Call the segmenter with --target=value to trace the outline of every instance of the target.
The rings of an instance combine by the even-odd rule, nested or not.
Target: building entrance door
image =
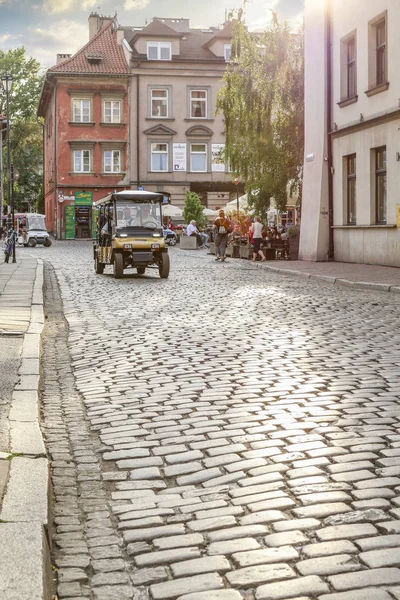
[[[75,238],[79,239],[92,238],[92,208],[88,206],[75,206]]]

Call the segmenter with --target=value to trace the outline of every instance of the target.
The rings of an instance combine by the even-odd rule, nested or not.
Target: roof
[[[161,200],[164,194],[162,193],[153,192],[142,190],[123,190],[125,191],[115,192],[104,197],[94,202],[93,205],[97,207],[98,206],[109,203],[112,200],[127,200],[141,202],[150,202],[154,200]]]
[[[130,75],[130,69],[125,57],[124,51],[121,45],[117,43],[116,23],[112,21],[101,28],[75,55],[48,69],[48,73],[99,74]]]
[[[214,40],[221,39],[231,39],[233,35],[233,22],[231,21],[227,21],[224,25],[222,29],[216,30],[213,36],[207,41],[205,45],[207,46],[211,44]]]
[[[215,37],[215,30],[190,29],[184,33],[178,33],[163,23],[154,19],[151,24],[140,31],[134,31],[132,37],[132,29],[130,37],[129,32],[125,30],[126,37],[132,48],[132,59],[142,58],[147,60],[147,56],[143,54],[139,54],[134,47],[134,43],[137,38],[143,36],[150,37],[149,30],[150,26],[154,24],[151,36],[158,37],[180,38],[180,52],[179,56],[173,55],[172,60],[186,61],[184,60],[197,61],[225,62],[224,57],[218,57],[208,49],[208,45]],[[227,30],[226,37],[230,37]],[[159,35],[153,32],[160,31]],[[166,35],[161,35],[162,30]],[[166,34],[167,30],[171,33]]]
[[[182,38],[183,34],[170,27],[164,23],[154,18],[151,23],[139,31],[136,32],[133,39],[135,39],[138,37],[157,37],[178,38]]]

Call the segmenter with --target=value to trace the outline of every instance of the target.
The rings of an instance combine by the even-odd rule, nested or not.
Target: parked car
[[[177,234],[172,230],[168,228],[164,227],[163,228],[164,238],[167,244],[171,246],[175,246],[177,243]]]

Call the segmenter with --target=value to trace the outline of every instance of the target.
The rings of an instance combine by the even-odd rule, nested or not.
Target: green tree
[[[224,77],[224,84],[218,94],[217,111],[224,115],[226,141],[225,154],[233,172],[243,180],[249,196],[249,203],[261,217],[265,218],[269,207],[270,198],[274,197],[278,210],[284,210],[287,202],[288,186],[300,188],[304,141],[303,134],[304,109],[303,100],[303,36],[292,32],[286,22],[280,23],[275,12],[268,30],[262,33],[250,33],[245,26],[243,9],[239,9],[234,19],[231,58]]]
[[[15,182],[15,209],[20,210],[26,210],[29,201],[31,208],[37,209],[38,202],[42,201],[43,145],[43,125],[37,121],[36,114],[43,78],[39,62],[32,58],[25,57],[25,47],[19,47],[5,52],[0,50],[0,77],[7,74],[13,77],[12,89],[9,96],[10,134],[11,161],[14,165],[14,171],[19,174],[19,180]],[[7,204],[7,175],[6,171],[7,159],[7,148],[3,148],[3,160],[4,170],[3,174],[5,203]],[[0,96],[0,114],[6,117],[6,95],[3,90]]]
[[[194,192],[187,191],[186,193],[183,214],[186,223],[190,223],[191,220],[195,220],[199,228],[207,225],[207,218],[204,214],[204,207],[201,203],[200,197]]]

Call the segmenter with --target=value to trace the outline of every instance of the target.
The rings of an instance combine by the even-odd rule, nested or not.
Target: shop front
[[[75,192],[74,197],[74,203],[69,205],[65,206],[65,239],[90,239],[95,237],[96,229],[97,210],[93,208],[93,192]]]

